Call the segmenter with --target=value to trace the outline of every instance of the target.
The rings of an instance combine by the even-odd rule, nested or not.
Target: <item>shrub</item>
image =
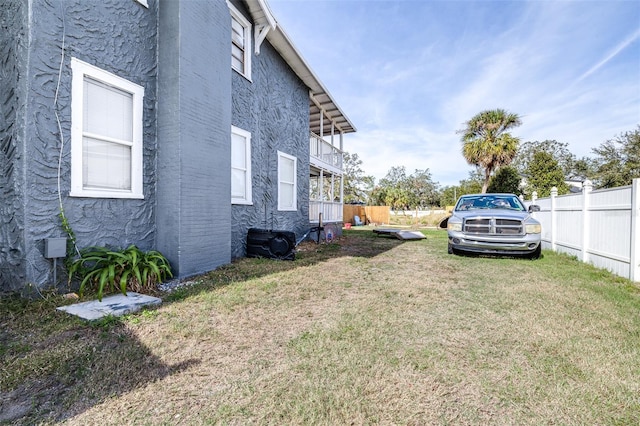
[[[170,266],[168,261],[160,252],[153,250],[145,252],[133,245],[123,250],[111,250],[105,247],[90,247],[80,251],[80,257],[71,262],[68,268],[70,282],[76,276],[80,281],[79,293],[81,297],[87,288],[96,291],[100,302],[106,287],[108,292],[120,290],[126,296],[127,290],[146,293],[152,292],[155,288],[157,283],[161,282],[168,277],[172,277]]]

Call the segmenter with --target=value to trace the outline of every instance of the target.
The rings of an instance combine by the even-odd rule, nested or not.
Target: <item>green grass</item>
[[[447,212],[443,213],[434,213],[429,215],[418,217],[414,217],[411,211],[408,211],[406,216],[401,213],[390,216],[390,224],[392,225],[415,228],[437,228],[442,219],[443,219],[451,215]]]
[[[374,235],[367,227],[349,230],[341,240],[329,245],[303,244],[295,262],[245,258],[198,278],[196,285],[171,292],[157,309],[89,325],[53,310],[62,300],[53,296],[34,304],[13,299],[0,301],[0,422],[12,408],[14,424],[53,424],[64,420],[69,424],[619,424],[640,424],[640,292],[637,285],[562,255],[547,252],[538,260],[454,256],[446,254],[446,231],[425,231],[426,240],[405,242]]]

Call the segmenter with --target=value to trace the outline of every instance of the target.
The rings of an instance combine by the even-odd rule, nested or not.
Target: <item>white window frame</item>
[[[251,29],[252,25],[240,12],[232,3],[227,0],[227,3],[230,10],[232,20],[234,20],[243,27],[243,39],[244,43],[243,60],[244,69],[241,70],[234,67],[232,61],[232,69],[244,76],[247,80],[251,81]]]
[[[278,211],[297,211],[297,158],[295,157],[280,151],[277,151],[278,159]],[[281,164],[282,160],[293,161],[293,182],[287,181],[283,181],[280,174]],[[283,199],[282,195],[283,191],[283,185],[292,186],[293,193],[292,196],[292,206],[287,206],[283,205]]]
[[[245,197],[233,197],[233,187],[231,193],[231,203],[233,204],[252,205],[252,183],[251,160],[251,133],[238,127],[232,126],[231,129],[232,138],[234,134],[245,139],[245,166],[242,170],[245,174],[244,184],[245,190]],[[233,161],[231,167],[233,174]],[[233,150],[233,143],[231,149]],[[231,154],[233,159],[233,152]]]
[[[75,58],[71,58],[72,78],[71,109],[71,185],[70,196],[77,197],[102,198],[118,198],[143,199],[143,108],[144,88],[125,79]],[[126,190],[91,188],[85,188],[83,180],[83,144],[84,84],[85,78],[89,78],[126,92],[132,94],[132,126],[131,157],[131,190]]]

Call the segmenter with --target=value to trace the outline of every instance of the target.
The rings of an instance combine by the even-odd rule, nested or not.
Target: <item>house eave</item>
[[[347,133],[357,132],[356,128],[334,99],[328,90],[316,75],[279,24],[271,12],[265,0],[244,0],[257,26],[269,25],[269,29],[266,33],[266,38],[296,74],[310,90],[310,130],[318,135],[322,133],[326,134],[332,123],[335,128],[336,132]],[[321,131],[321,115],[324,115],[322,128],[326,131]]]
[[[269,32],[276,29],[277,23],[272,13],[265,0],[253,0],[245,2],[254,22],[254,52],[257,56],[260,52],[260,48],[262,43],[265,39]]]

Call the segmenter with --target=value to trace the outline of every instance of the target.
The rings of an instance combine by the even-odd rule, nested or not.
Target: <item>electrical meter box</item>
[[[67,238],[45,238],[45,248],[44,252],[45,258],[61,258],[66,256]]]

